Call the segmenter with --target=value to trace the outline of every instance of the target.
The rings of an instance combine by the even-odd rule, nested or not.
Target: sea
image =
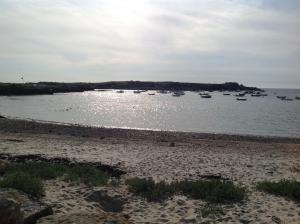
[[[236,93],[226,96],[221,92],[211,92],[212,98],[201,98],[198,92],[185,92],[185,96],[175,97],[170,93],[166,94],[159,93],[155,91],[150,91],[139,93],[134,93],[133,90],[125,90],[124,93],[118,93],[117,90],[97,91],[89,91],[77,93],[69,93],[49,95],[19,96],[0,96],[0,114],[8,117],[39,120],[42,121],[84,125],[90,126],[118,128],[175,131],[205,133],[256,135],[263,136],[300,137],[300,100],[295,99],[296,96],[300,97],[300,90],[290,89],[264,89],[267,96],[259,97],[246,96],[247,101],[237,101]],[[276,97],[281,95],[293,99],[292,101],[283,101]]]

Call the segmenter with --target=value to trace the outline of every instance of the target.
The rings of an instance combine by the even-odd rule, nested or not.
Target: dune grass
[[[14,173],[10,173],[0,180],[0,187],[5,188],[13,188],[24,192],[34,197],[40,198],[40,197],[44,196],[45,192],[45,189],[41,179],[30,175],[30,174],[22,172],[16,172]]]
[[[100,170],[95,167],[89,166],[83,166],[75,165],[77,166],[69,167],[67,168],[66,173],[65,179],[69,181],[79,183],[83,183],[87,185],[96,186],[101,186],[106,185],[109,179],[109,175],[106,173]]]
[[[79,165],[69,166],[61,164],[57,164],[46,162],[29,162],[27,163],[21,163],[11,164],[6,167],[4,171],[5,174],[13,173],[24,172],[29,174],[34,177],[44,180],[54,179],[59,177],[63,177],[63,179],[69,181],[79,183],[84,183],[88,185],[92,185],[96,186],[105,185],[109,178],[108,174],[92,166],[87,166]]]
[[[244,187],[235,186],[232,182],[228,182],[216,180],[209,181],[209,180],[188,181],[188,180],[177,182],[170,183],[170,184],[163,181],[156,183],[151,179],[146,179],[134,178],[126,181],[129,191],[135,194],[147,199],[149,201],[162,201],[168,198],[177,193],[182,193],[182,194],[194,199],[199,199],[214,203],[233,203],[242,201],[246,196],[246,191]]]
[[[200,209],[201,215],[204,219],[205,218],[212,215],[213,216],[221,215],[225,215],[225,213],[223,209],[222,208],[222,207],[214,205],[215,204],[206,204],[205,206]]]
[[[242,201],[246,196],[246,192],[245,188],[238,186],[234,185],[231,181],[210,180],[206,180],[190,181],[186,180],[179,182],[175,183],[177,190],[190,197],[194,199],[199,199],[214,203],[233,203]]]
[[[131,179],[125,181],[127,182],[125,182],[128,186],[129,191],[142,197],[147,199],[149,201],[162,201],[175,194],[175,187],[163,181],[157,183],[156,184],[152,178],[146,179],[137,178],[133,178]]]
[[[257,183],[257,187],[256,185],[257,190],[272,194],[274,195],[281,196],[288,198],[295,201],[300,201],[300,182],[293,180],[281,180],[278,182],[264,181]]]
[[[1,167],[1,173],[4,174],[0,182],[0,187],[13,188],[20,190],[32,196],[36,197],[40,197],[44,195],[44,186],[42,181],[52,179],[61,178],[66,181],[69,181],[76,184],[79,183],[83,183],[87,185],[95,186],[99,186],[106,185],[109,179],[109,175],[93,166],[87,166],[79,165],[69,166],[65,165],[46,162],[29,162],[25,163],[12,163],[8,164],[4,167]]]

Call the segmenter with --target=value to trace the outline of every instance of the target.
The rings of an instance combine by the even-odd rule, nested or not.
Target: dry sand
[[[25,121],[0,119],[0,153],[5,153],[21,155],[30,154],[39,154],[49,157],[65,157],[79,161],[96,162],[117,166],[128,173],[122,177],[121,182],[130,177],[152,177],[156,180],[167,180],[198,179],[203,175],[220,175],[245,186],[249,189],[249,198],[243,203],[232,205],[221,205],[226,214],[202,218],[200,210],[206,203],[199,200],[192,200],[180,195],[172,198],[163,203],[150,203],[138,197],[131,195],[123,184],[116,187],[105,187],[99,188],[111,195],[119,195],[127,201],[124,210],[120,216],[120,220],[124,216],[128,218],[128,223],[206,223],[254,223],[274,223],[274,215],[284,223],[300,223],[300,204],[281,197],[277,197],[256,191],[254,187],[257,181],[266,180],[293,179],[300,180],[300,139],[294,139],[204,134],[159,132],[81,127],[38,123]],[[84,199],[84,195],[91,190],[96,190],[85,186],[73,186],[67,183],[56,180],[46,182],[47,194],[44,200],[53,205],[55,214],[51,217],[53,223],[64,223],[60,219],[67,216],[73,216],[91,217],[104,213],[99,206]],[[100,223],[94,220],[89,223]],[[169,146],[174,141],[174,147]]]

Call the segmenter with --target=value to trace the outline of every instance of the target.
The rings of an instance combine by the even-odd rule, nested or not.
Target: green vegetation
[[[242,201],[246,197],[246,192],[245,188],[239,186],[235,186],[232,182],[228,181],[213,180],[209,181],[200,180],[198,181],[189,181],[185,181],[177,182],[176,184],[176,188],[183,193],[183,194],[195,199],[201,199],[209,202],[218,203],[230,203]]]
[[[206,205],[202,208],[201,207],[200,213],[201,211],[201,216],[204,218],[208,217],[210,215],[216,216],[217,215],[225,215],[224,211],[223,211],[222,207],[216,206],[217,205],[208,204]]]
[[[194,199],[201,199],[209,202],[216,203],[230,203],[239,202],[246,198],[246,191],[244,187],[235,186],[232,182],[228,182],[216,180],[210,181],[206,180],[190,181],[184,180],[186,181],[175,182],[169,184],[163,181],[156,183],[151,179],[146,179],[134,178],[126,181],[129,191],[134,193],[145,198],[150,201],[161,201],[166,199],[176,193],[181,193]]]
[[[108,174],[92,166],[85,166],[81,165],[69,166],[60,164],[56,164],[47,162],[29,162],[27,163],[11,164],[5,167],[4,172],[5,174],[23,172],[30,174],[31,176],[45,180],[54,179],[59,177],[63,177],[66,180],[73,182],[79,183],[81,182],[90,185],[98,186],[106,184],[109,178]]]
[[[273,182],[267,181],[259,182],[256,187],[258,189],[257,190],[266,192],[274,195],[281,196],[297,201],[300,201],[300,182],[293,180],[281,180],[278,182]]]
[[[151,178],[149,179],[132,178],[132,179],[127,180],[126,183],[129,187],[129,191],[130,191],[145,198],[149,201],[162,201],[173,195],[175,193],[175,189],[174,186],[167,183],[163,181],[156,183]]]
[[[72,167],[68,167],[66,171],[66,180],[79,183],[81,182],[87,185],[97,186],[101,186],[107,184],[109,178],[108,174],[100,170],[95,167],[87,166],[80,166],[79,165]]]
[[[47,162],[29,162],[27,163],[13,163],[2,166],[0,172],[4,174],[3,178],[0,181],[0,187],[8,187],[17,189],[29,194],[35,197],[41,197],[44,193],[44,188],[42,180],[46,180],[53,179],[60,177],[65,180],[75,183],[83,183],[87,185],[98,186],[104,185],[108,183],[109,178],[108,174],[92,166],[84,166],[80,165],[70,166],[60,164],[56,164]]]
[[[5,173],[17,173],[22,171],[26,173],[28,173],[32,176],[45,180],[54,179],[61,176],[66,172],[67,168],[65,165],[46,163],[48,162],[30,162],[26,163],[11,163],[7,165],[3,171]]]
[[[41,197],[44,195],[45,191],[44,186],[41,180],[38,178],[32,176],[27,173],[21,172],[17,172],[19,173],[11,173],[7,175],[1,180],[0,181],[0,187],[5,188],[13,188],[24,192],[32,196],[37,197]]]

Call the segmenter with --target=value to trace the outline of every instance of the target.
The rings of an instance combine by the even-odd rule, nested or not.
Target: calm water
[[[173,97],[169,94],[157,94],[152,96],[147,93],[135,94],[131,91],[126,91],[122,94],[114,91],[74,93],[49,95],[31,96],[15,96],[11,97],[5,96],[0,97],[0,114],[10,116],[60,122],[72,123],[97,126],[166,130],[219,133],[245,134],[258,135],[300,137],[300,100],[288,101],[282,101],[276,98],[275,92],[279,95],[286,95],[291,97],[300,96],[300,90],[280,90],[270,89],[266,91],[268,96],[259,98],[255,97],[247,96],[248,101],[236,101],[235,96],[224,96],[218,92],[211,93],[213,99],[202,99],[197,93],[191,92],[187,92],[183,97]]]

